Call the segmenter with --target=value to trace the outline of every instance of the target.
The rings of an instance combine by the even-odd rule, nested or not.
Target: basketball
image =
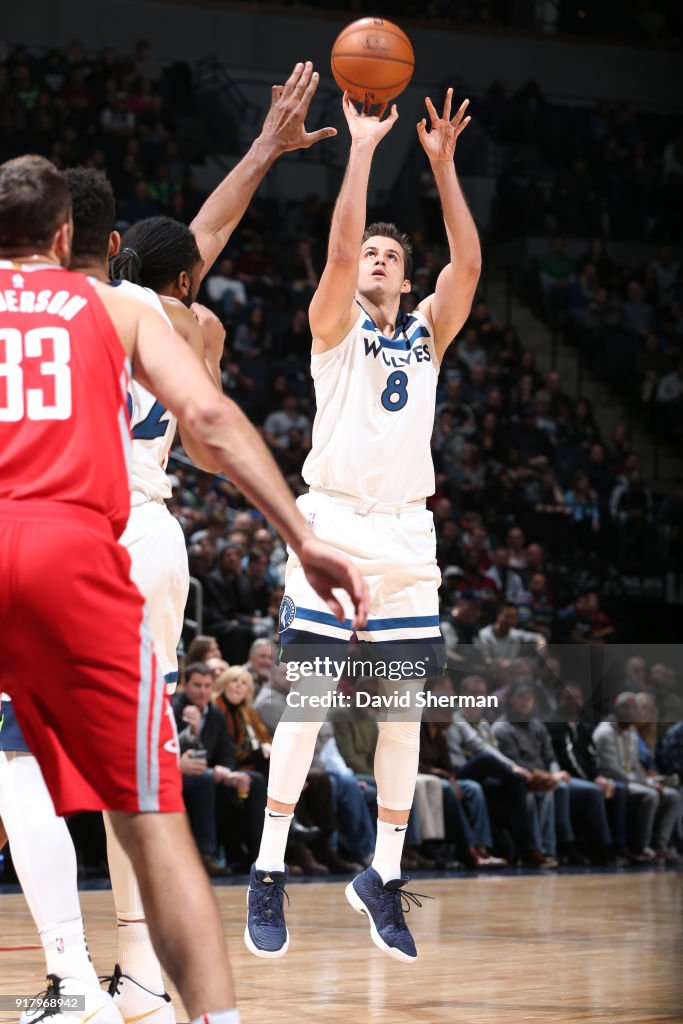
[[[380,18],[362,18],[347,26],[336,39],[331,52],[331,69],[337,85],[355,100],[367,106],[384,103],[398,96],[410,82],[414,68],[414,58],[413,47],[404,32],[396,25]]]

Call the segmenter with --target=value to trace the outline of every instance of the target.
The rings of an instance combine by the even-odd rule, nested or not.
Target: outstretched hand
[[[389,132],[398,118],[397,106],[393,103],[389,114],[384,120],[380,120],[387,109],[388,103],[381,104],[375,115],[369,115],[365,109],[361,113],[357,109],[355,103],[346,91],[343,97],[343,111],[349,126],[352,141],[367,141],[376,144]]]
[[[334,127],[326,127],[313,132],[308,132],[305,127],[305,120],[319,81],[319,74],[313,71],[312,62],[298,62],[284,85],[276,85],[272,87],[270,108],[264,122],[261,137],[273,142],[283,152],[304,148],[308,148],[321,140],[335,136],[337,132]]]
[[[352,625],[353,630],[361,629],[366,625],[369,608],[369,593],[367,585],[354,565],[346,558],[324,543],[312,536],[303,542],[299,554],[303,569],[309,582],[340,622],[344,619],[344,609],[332,590],[342,589],[349,595],[355,609]]]
[[[453,118],[450,117],[453,89],[448,88],[442,113],[440,117],[429,96],[425,100],[430,120],[430,126],[428,132],[426,117],[417,126],[418,137],[431,162],[449,162],[453,160],[456,143],[459,136],[471,120],[470,116],[465,117],[465,112],[469,103],[469,99],[464,100]]]

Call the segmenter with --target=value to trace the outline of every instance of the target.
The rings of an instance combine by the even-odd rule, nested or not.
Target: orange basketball
[[[403,31],[396,25],[380,18],[362,18],[347,26],[336,39],[331,52],[331,67],[334,78],[338,86],[349,93],[354,100],[370,105],[384,103],[398,96],[410,82],[414,68],[414,55],[412,45]]]

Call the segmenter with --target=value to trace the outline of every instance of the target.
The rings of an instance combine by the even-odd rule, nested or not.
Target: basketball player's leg
[[[131,556],[131,577],[145,599],[149,612],[149,624],[159,665],[166,681],[171,683],[177,679],[176,649],[181,635],[184,611],[189,585],[189,575],[184,539],[179,525],[164,506],[155,501],[133,508],[125,531],[120,540]],[[117,921],[118,952],[110,989],[125,1019],[130,1020],[144,1014],[151,1024],[173,1024],[175,1015],[171,1001],[166,992],[159,961],[152,944],[134,870],[105,812],[108,860]]]
[[[335,683],[321,678],[306,678],[294,684],[299,696],[296,705],[291,700],[275,731],[269,763],[268,795],[259,853],[251,870],[248,897],[248,919],[244,935],[245,945],[257,956],[271,959],[284,955],[290,944],[284,916],[285,850],[294,810],[304,786],[312,762],[316,740],[326,712],[318,707],[314,709],[305,700],[310,696],[319,697],[337,688]],[[280,639],[285,663],[275,670],[293,680],[297,675],[297,665],[335,649],[345,648],[351,635],[350,620],[341,623],[330,614],[327,607],[309,585],[296,558],[291,556],[287,569],[285,596],[280,611]]]
[[[141,596],[130,580],[129,556],[101,525],[79,511],[75,524],[45,523],[43,529],[14,529],[14,562],[22,565],[21,586],[15,587],[10,608],[0,606],[10,627],[6,658],[1,669],[28,743],[39,759],[58,814],[108,807],[126,817],[114,822],[120,841],[142,878],[141,890],[152,934],[162,943],[162,954],[192,1018],[204,1017],[204,1023],[234,1024],[238,1020],[224,936],[213,894],[184,821],[180,773],[177,764],[177,739],[161,673],[157,671]],[[200,918],[186,913],[188,887]],[[171,939],[185,955],[184,964],[167,948]],[[39,664],[51,665],[47,678],[35,671]],[[168,925],[177,928],[174,936],[160,934]],[[197,942],[197,919],[202,921],[201,943]],[[175,909],[162,905],[175,896]]]
[[[346,897],[354,909],[366,915],[370,924],[371,937],[376,946],[393,958],[405,962],[414,962],[417,957],[414,941],[404,919],[402,905],[407,877],[401,875],[401,860],[418,771],[420,724],[414,696],[424,688],[421,682],[416,684],[404,683],[399,692],[411,692],[411,708],[403,716],[390,712],[387,720],[378,723],[378,738],[374,763],[378,812],[375,851],[371,865],[346,887]]]
[[[235,1004],[233,984],[219,909],[184,814],[130,814],[111,812],[110,821],[135,870],[154,947],[165,969],[174,980],[192,1020],[208,1015],[218,1015]]]
[[[149,932],[140,890],[133,865],[120,843],[108,812],[104,812],[104,819],[107,841],[107,857],[116,913],[118,949],[109,989],[125,1021],[131,1021],[144,1014],[151,1024],[175,1024],[175,1014],[172,1003],[166,992],[159,959],[154,949]]]
[[[58,817],[36,760],[29,752],[6,750],[0,753],[0,812],[11,842],[13,863],[44,950],[47,976],[59,979],[51,983],[52,993],[83,995],[84,1001],[80,1010],[65,1015],[70,1020],[91,1019],[99,1024],[120,1024],[120,1014],[110,997],[101,988],[87,948],[77,888],[77,864],[72,840],[63,818]],[[5,722],[12,717],[11,704],[3,704]],[[33,1020],[38,1014],[27,1013],[21,1019]]]
[[[394,958],[407,962],[415,961],[417,953],[401,909],[401,888],[408,879],[401,876],[400,864],[418,771],[420,718],[422,714],[415,697],[423,690],[425,678],[440,671],[444,658],[438,611],[438,588],[440,576],[436,562],[431,513],[416,511],[386,522],[388,568],[384,575],[382,602],[376,613],[374,608],[365,630],[359,633],[360,642],[376,646],[377,656],[384,662],[393,661],[402,665],[405,680],[398,688],[400,692],[409,694],[408,707],[392,709],[380,723],[375,758],[378,811],[376,849],[372,864],[347,887],[347,897],[353,908],[368,915],[374,943]],[[395,908],[389,918],[400,922],[399,927],[387,929],[384,924],[388,904]],[[392,692],[397,685],[389,682],[387,689]]]

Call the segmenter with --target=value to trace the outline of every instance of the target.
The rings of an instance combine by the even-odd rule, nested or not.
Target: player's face
[[[403,250],[400,244],[392,239],[381,236],[372,236],[363,243],[360,254],[358,289],[359,293],[376,302],[398,298],[400,294],[410,289],[410,283],[405,277]]]

